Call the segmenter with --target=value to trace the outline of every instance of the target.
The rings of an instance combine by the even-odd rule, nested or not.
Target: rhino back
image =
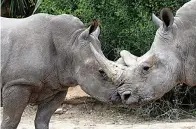
[[[74,17],[70,15],[62,15],[56,16],[45,14],[37,14],[30,17],[22,19],[13,19],[1,18],[2,23],[1,32],[2,33],[1,38],[2,40],[1,44],[2,50],[1,55],[2,59],[1,65],[2,65],[1,69],[2,77],[3,84],[10,81],[15,80],[22,78],[35,82],[43,80],[50,74],[51,74],[55,67],[54,65],[55,61],[56,51],[53,41],[52,31],[58,32],[59,34],[66,33],[65,38],[64,36],[63,41],[67,40],[68,41],[70,40],[69,33],[72,33],[83,25],[81,21]],[[55,18],[57,22],[54,25]],[[63,33],[61,28],[64,28]],[[58,37],[61,38],[63,37]]]
[[[183,5],[176,13],[176,17],[182,18],[180,19],[184,22],[190,22],[195,25],[196,25],[196,0],[192,0],[188,2]]]
[[[3,81],[7,82],[13,80],[15,80],[21,78],[26,78],[27,80],[38,79],[43,78],[44,74],[50,66],[52,60],[51,55],[52,55],[51,46],[50,41],[51,43],[50,32],[48,25],[48,17],[50,16],[43,14],[40,15],[36,15],[23,19],[3,19],[2,22],[4,26],[1,28],[2,36],[2,45],[1,43],[2,51],[2,77]]]

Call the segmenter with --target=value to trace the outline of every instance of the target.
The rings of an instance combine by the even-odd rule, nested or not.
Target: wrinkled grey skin
[[[38,14],[22,19],[15,19],[1,18],[2,25],[1,26],[1,78],[1,96],[3,107],[3,119],[1,127],[3,129],[15,129],[20,121],[21,116],[25,108],[28,103],[34,103],[38,105],[38,108],[35,120],[35,129],[48,129],[48,127],[51,116],[64,100],[68,87],[78,85],[78,83],[85,92],[101,101],[108,102],[119,101],[120,97],[117,90],[121,78],[120,74],[125,67],[114,62],[107,60],[102,53],[100,43],[98,39],[99,31],[99,27],[93,25],[86,29],[81,21],[77,18],[71,15],[60,15],[56,16],[45,14]],[[100,69],[105,70],[106,73],[100,72]]]
[[[122,57],[124,61],[124,65],[128,65],[130,70],[133,71],[126,77],[129,77],[129,80],[124,82],[125,84],[120,87],[119,86],[120,94],[127,94],[126,104],[140,105],[150,101],[155,100],[163,96],[166,92],[170,91],[173,87],[180,83],[184,83],[191,86],[196,86],[196,0],[192,0],[179,9],[174,18],[172,12],[168,9],[163,9],[161,12],[161,20],[153,14],[153,20],[159,28],[158,29],[155,36],[154,41],[149,51],[141,57],[137,57],[126,51],[121,52]],[[122,55],[122,54],[127,52],[127,55]]]

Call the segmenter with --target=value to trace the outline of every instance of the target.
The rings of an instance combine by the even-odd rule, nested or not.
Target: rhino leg
[[[23,85],[23,86],[14,85],[16,86],[11,85],[13,86],[7,87],[3,92],[3,96],[2,94],[3,100],[3,118],[1,126],[1,129],[16,129],[19,123],[23,112],[28,103],[31,92],[30,91],[29,86],[27,87]]]
[[[36,114],[35,123],[35,128],[38,129],[48,129],[49,127],[49,122],[52,115],[60,105],[61,105],[65,98],[67,91],[61,91],[56,94],[56,95],[51,98],[50,97],[50,101],[46,100],[46,102],[44,102],[39,105],[38,104],[38,109]]]

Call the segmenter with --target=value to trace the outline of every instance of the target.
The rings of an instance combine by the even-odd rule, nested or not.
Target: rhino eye
[[[99,73],[102,74],[106,73],[101,69],[99,69]]]
[[[105,78],[107,78],[107,76],[105,72],[104,73],[103,69],[99,69],[99,73]]]
[[[144,66],[143,69],[145,71],[147,71],[151,68],[148,66]]]

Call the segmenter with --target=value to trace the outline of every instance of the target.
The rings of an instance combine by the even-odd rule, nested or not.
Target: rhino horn
[[[113,82],[117,83],[121,75],[122,75],[124,66],[121,65],[117,63],[113,62],[109,60],[103,55],[97,52],[97,51],[91,43],[90,42],[90,46],[93,53],[96,59],[100,65],[101,67],[110,79],[112,79]]]
[[[132,54],[128,51],[124,50],[123,49],[120,53],[120,55],[123,59],[125,63],[127,66],[131,66],[135,64],[138,57]]]

